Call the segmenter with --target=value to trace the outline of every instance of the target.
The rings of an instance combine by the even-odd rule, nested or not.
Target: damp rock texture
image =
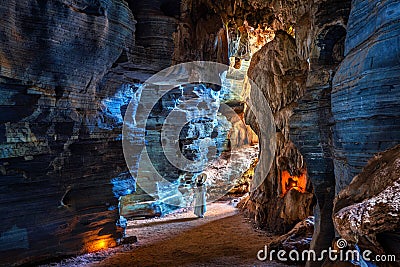
[[[153,196],[135,184],[140,153],[129,155],[133,160],[130,173],[125,163],[122,145],[122,127],[129,101],[133,100],[132,112],[141,109],[146,101],[141,84],[152,75],[173,64],[196,60],[207,60],[229,64],[229,56],[241,54],[237,61],[250,58],[244,29],[263,30],[276,37],[252,56],[248,72],[249,80],[261,90],[249,90],[245,94],[261,117],[251,112],[244,102],[232,103],[238,111],[239,117],[234,123],[242,124],[243,119],[258,134],[260,145],[259,161],[252,179],[254,183],[264,181],[250,195],[246,207],[259,225],[279,233],[287,232],[297,223],[312,214],[315,205],[315,227],[311,248],[319,250],[330,246],[335,230],[343,237],[359,244],[362,249],[398,253],[399,232],[398,225],[398,147],[393,148],[400,141],[400,90],[399,1],[357,0],[278,1],[142,0],[95,0],[11,1],[0,0],[0,131],[0,260],[4,266],[97,250],[116,245],[123,236],[126,220],[118,215],[145,217],[163,214],[162,208],[154,204],[155,198],[168,198],[178,204],[183,200],[179,194],[188,194],[193,177],[179,172],[155,157],[154,164],[165,171],[168,180],[175,183],[171,188],[163,185],[156,189],[170,194]],[[160,122],[167,116],[166,110],[175,108],[175,96],[197,99],[196,93],[219,94],[221,86],[207,84],[166,95],[153,110],[152,117],[145,126],[132,128],[130,141],[139,148],[147,146],[158,156]],[[226,139],[216,123],[222,122],[216,105],[211,113],[212,120],[198,120],[186,128],[180,137],[181,145],[187,149],[185,157],[196,157],[204,139],[218,140],[222,152]],[[304,190],[293,188],[283,190],[282,173],[307,178]],[[226,133],[233,140],[253,139],[242,131]],[[272,137],[261,126],[272,123],[276,131],[273,143],[268,142]],[[267,111],[261,97],[269,103],[274,121],[267,120]],[[213,97],[203,108],[207,110],[218,97]],[[370,160],[374,154],[390,149]],[[336,193],[337,198],[333,209],[333,198]],[[273,156],[267,153],[276,147]]]
[[[399,1],[364,1],[353,1],[347,28],[345,43],[344,58],[333,78],[331,100],[334,125],[333,129],[334,165],[337,197],[335,201],[334,216],[335,228],[342,237],[354,243],[358,241],[361,248],[380,253],[385,252],[399,255],[398,244],[399,240],[398,201],[398,146],[393,148],[400,141],[400,126],[399,122],[400,110],[398,103],[400,88],[400,49],[398,43],[398,35],[400,28]],[[388,151],[373,155],[388,149]]]

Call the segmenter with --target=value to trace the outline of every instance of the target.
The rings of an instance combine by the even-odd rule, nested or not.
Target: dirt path
[[[205,218],[201,219],[196,218],[192,211],[177,213],[161,218],[130,222],[127,231],[127,235],[134,235],[138,237],[138,242],[133,245],[130,251],[118,252],[98,262],[93,262],[85,266],[194,266],[287,266],[274,262],[262,262],[257,260],[257,253],[272,237],[261,231],[254,230],[250,222],[231,205],[227,202],[219,202],[209,205]]]

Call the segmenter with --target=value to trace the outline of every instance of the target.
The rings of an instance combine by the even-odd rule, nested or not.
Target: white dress
[[[195,192],[195,205],[194,214],[199,217],[203,217],[205,212],[206,212],[206,187],[203,183],[203,185],[199,186],[196,187]]]

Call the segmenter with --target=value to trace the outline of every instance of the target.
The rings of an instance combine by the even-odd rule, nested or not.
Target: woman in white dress
[[[194,213],[197,217],[202,218],[204,217],[204,213],[206,212],[206,188],[205,184],[204,184],[207,178],[207,174],[203,173],[198,176],[196,180],[195,197],[195,206]]]

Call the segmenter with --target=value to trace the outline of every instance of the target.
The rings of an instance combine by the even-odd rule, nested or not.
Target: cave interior
[[[344,250],[370,251],[372,256],[393,255],[392,262],[372,263],[362,257],[356,261],[330,259],[291,261],[304,266],[400,266],[400,104],[400,2],[395,0],[313,0],[270,0],[110,0],[50,1],[8,0],[0,5],[0,205],[1,209],[0,242],[0,266],[40,265],[78,255],[113,249],[141,239],[141,228],[155,220],[184,212],[191,213],[196,201],[197,179],[205,174],[206,195],[211,215],[217,216],[221,201],[235,202],[235,209],[250,222],[252,229],[259,229],[273,236],[267,245],[287,252],[313,250],[318,254],[332,247]],[[165,266],[212,266],[212,252],[206,257],[186,256],[190,263],[178,261],[164,262]],[[250,251],[255,258],[228,262],[226,266],[254,266],[262,263],[257,257],[257,251]],[[139,266],[134,258],[121,260],[120,266]],[[131,228],[138,227],[133,237]],[[253,242],[242,237],[245,244]],[[347,243],[341,248],[339,240]]]

